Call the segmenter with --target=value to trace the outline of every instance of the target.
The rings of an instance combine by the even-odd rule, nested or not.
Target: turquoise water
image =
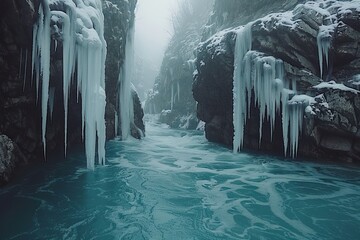
[[[41,166],[30,169],[11,184],[0,190],[0,239],[288,239],[360,239],[360,168],[315,163],[286,161],[275,157],[242,153],[234,154],[229,150],[208,142],[197,132],[168,129],[163,125],[149,124],[147,128],[147,138],[141,141],[131,140],[127,142],[111,141],[107,144],[107,166],[96,168],[94,172],[84,169],[86,163],[83,154],[74,154],[64,161],[54,159]]]

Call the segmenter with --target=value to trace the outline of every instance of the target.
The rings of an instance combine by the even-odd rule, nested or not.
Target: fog
[[[144,93],[153,86],[154,81],[159,71],[164,53],[173,33],[171,18],[172,13],[176,10],[179,0],[138,0],[135,22],[135,48],[136,74],[133,82],[138,92],[141,99],[144,100]]]

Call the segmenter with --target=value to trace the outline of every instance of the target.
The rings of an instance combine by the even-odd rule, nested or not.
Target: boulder
[[[4,184],[9,181],[14,170],[17,165],[26,163],[26,159],[19,149],[16,143],[13,142],[10,138],[5,135],[0,135],[0,185]]]

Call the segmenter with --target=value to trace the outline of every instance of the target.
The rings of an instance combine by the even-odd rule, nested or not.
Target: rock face
[[[160,121],[168,124],[173,128],[195,129],[199,123],[196,117],[196,104],[192,96],[191,86],[193,79],[193,74],[195,69],[194,60],[195,56],[193,51],[200,41],[203,28],[206,22],[212,6],[212,1],[206,0],[199,0],[197,1],[185,1],[176,16],[174,16],[175,24],[174,34],[168,47],[165,53],[160,72],[156,80],[152,91],[149,92],[145,106],[145,112],[155,114],[160,114]]]
[[[306,0],[273,0],[270,5],[268,0],[257,0],[253,1],[243,0],[216,0],[214,4],[213,10],[209,20],[203,33],[203,40],[205,40],[220,30],[232,27],[243,25],[249,22],[265,16],[270,13],[287,11],[292,9],[298,4],[306,2]]]
[[[0,45],[0,133],[9,137],[14,144],[25,158],[29,162],[40,161],[44,160],[41,139],[41,113],[40,104],[36,103],[41,100],[36,94],[35,83],[31,81],[32,28],[37,16],[36,12],[40,2],[36,0],[26,1],[13,0],[9,1],[1,1],[0,6],[1,36]],[[106,87],[107,101],[106,112],[107,138],[113,138],[115,132],[114,109],[117,104],[116,93],[118,86],[119,70],[125,55],[124,50],[126,35],[130,25],[133,21],[136,0],[115,0],[107,1],[103,0],[103,10],[105,18],[105,36],[109,50],[106,65]],[[59,47],[51,46],[51,57],[50,92],[54,97],[53,114],[48,120],[47,133],[47,149],[48,155],[58,150],[60,154],[64,154],[64,120],[62,84],[62,54],[61,37],[54,32],[51,37],[59,40]],[[69,147],[82,143],[81,136],[81,99],[77,102],[76,93],[76,86],[72,86],[70,93],[68,131],[68,143]],[[138,120],[139,128],[144,130],[142,123],[143,110],[137,106],[134,113]],[[57,4],[51,7],[62,10],[61,4]],[[7,169],[13,169],[14,163]],[[138,98],[134,94],[134,102]],[[15,153],[15,159],[20,155]]]
[[[40,121],[41,123],[39,108],[35,103],[36,99],[34,84],[30,88],[31,66],[32,28],[35,16],[35,10],[38,5],[38,1],[2,1],[0,4],[0,23],[1,21],[0,33],[1,37],[0,44],[0,134],[4,134],[17,143],[28,160],[32,161],[36,161],[41,154]],[[24,79],[27,85],[24,88]]]
[[[107,43],[107,47],[108,49],[106,63],[105,74],[107,100],[106,114],[107,139],[115,138],[115,112],[118,107],[118,101],[117,94],[119,90],[118,78],[119,78],[120,69],[124,62],[125,54],[126,37],[134,23],[135,15],[135,9],[137,0],[128,1],[118,0],[105,0],[103,3],[103,11],[105,19],[105,31],[104,36]],[[132,126],[132,136],[136,138],[140,138],[140,134],[134,129],[140,129],[144,134],[145,128],[142,119],[144,114],[142,108],[135,104],[139,100],[136,92],[132,93],[134,104],[134,116],[137,121],[135,121],[135,126]]]
[[[26,159],[25,158],[22,154],[17,145],[9,138],[5,135],[0,135],[0,185],[6,182],[8,182],[13,172],[17,165],[26,163]]]
[[[350,161],[358,161],[360,156],[359,147],[359,108],[360,104],[359,99],[358,84],[360,80],[360,54],[359,50],[360,38],[360,8],[355,2],[327,1],[319,5],[311,1],[293,8],[298,1],[287,1],[287,7],[294,10],[283,13],[275,13],[265,16],[270,11],[275,11],[274,7],[284,5],[285,1],[277,1],[268,9],[260,1],[251,1],[253,6],[261,6],[253,17],[266,16],[258,21],[247,15],[243,18],[235,13],[244,11],[248,6],[237,1],[216,1],[214,13],[217,17],[211,17],[215,25],[214,29],[221,29],[220,25],[230,26],[234,27],[233,22],[254,21],[251,27],[252,35],[252,50],[280,59],[284,62],[285,78],[289,85],[293,84],[297,94],[305,94],[315,99],[304,113],[303,129],[299,146],[299,155],[305,157]],[[196,65],[198,73],[193,84],[194,99],[198,102],[197,111],[198,117],[206,123],[206,137],[211,141],[223,143],[230,146],[233,140],[233,87],[234,53],[237,29],[232,28],[218,33],[201,43],[198,48]],[[260,149],[281,154],[284,152],[282,135],[281,116],[277,117],[274,135],[271,140],[270,125],[266,120],[263,127],[263,138],[259,141],[259,111],[252,99],[251,114],[245,128],[244,147],[250,149]],[[326,64],[325,51],[322,65],[319,59],[318,45],[325,28],[330,29],[327,33],[326,38],[330,42],[329,55],[329,64]],[[218,19],[225,12],[223,22]],[[239,21],[233,18],[246,19]]]

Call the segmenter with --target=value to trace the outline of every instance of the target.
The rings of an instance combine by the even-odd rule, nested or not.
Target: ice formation
[[[318,56],[319,60],[320,76],[322,79],[324,74],[324,70],[329,68],[329,53],[331,45],[332,37],[339,23],[338,17],[344,14],[351,13],[352,11],[351,9],[358,11],[360,11],[360,0],[344,1],[323,0],[319,0],[314,2],[312,1],[307,2],[304,6],[311,11],[315,11],[318,15],[322,16],[322,24],[319,28],[317,38]]]
[[[172,83],[171,88],[171,110],[173,110],[174,100],[174,86]]]
[[[258,108],[260,113],[259,144],[261,143],[262,137],[262,123],[267,120],[270,124],[271,137],[274,130],[276,116],[282,115],[282,124],[284,148],[285,155],[289,154],[292,157],[297,156],[299,136],[301,132],[303,117],[305,109],[310,112],[309,106],[314,103],[313,98],[305,95],[296,95],[296,82],[284,80],[284,73],[282,61],[251,50],[252,35],[251,34],[251,27],[253,23],[249,23],[244,27],[238,28],[235,49],[233,93],[234,101],[234,110],[233,114],[234,128],[233,150],[237,153],[243,146],[245,125],[250,113],[251,96],[254,95],[255,103]],[[329,52],[331,45],[331,38],[337,26],[339,16],[354,11],[352,10],[360,11],[360,0],[346,1],[319,0],[317,1],[310,1],[304,4],[300,4],[294,11],[276,14],[271,14],[259,20],[262,28],[266,29],[269,22],[275,22],[275,27],[281,25],[295,28],[298,24],[292,19],[297,10],[303,8],[309,11],[313,11],[319,16],[323,18],[322,25],[319,29],[317,40],[320,71],[321,78],[324,73],[324,67],[329,69]],[[223,51],[220,43],[225,33],[233,30],[229,29],[218,33],[213,36],[210,44],[218,47],[216,51]],[[349,91],[357,91],[341,85],[330,82],[320,84],[314,88],[337,88]]]
[[[62,27],[61,31],[63,48],[63,84],[65,127],[65,154],[67,146],[67,129],[68,105],[70,86],[76,70],[77,78],[78,95],[81,94],[82,102],[82,128],[85,140],[85,144],[87,163],[87,168],[94,168],[95,162],[96,149],[98,150],[97,154],[99,164],[105,164],[105,107],[106,103],[105,90],[105,71],[106,43],[104,37],[104,17],[102,11],[101,0],[43,0],[39,7],[39,18],[33,29],[33,39],[32,72],[35,73],[37,92],[37,97],[41,80],[41,87],[42,131],[42,139],[44,147],[44,155],[46,152],[46,130],[49,98],[50,72],[50,63],[51,21],[59,23]],[[65,11],[52,11],[49,6],[60,2],[63,4]],[[51,97],[50,106],[52,105],[53,97]]]
[[[335,81],[331,81],[327,82],[323,82],[315,86],[312,87],[316,89],[320,89],[324,88],[338,90],[351,92],[355,94],[358,94],[359,92],[358,90],[348,87],[343,84],[336,83]]]
[[[177,85],[177,96],[179,102],[180,100],[180,84],[178,80]]]
[[[296,83],[292,82],[291,85],[284,79],[284,72],[283,61],[270,56],[265,56],[264,54],[251,50],[252,40],[251,28],[252,22],[244,27],[238,30],[237,35],[235,50],[233,93],[234,101],[234,107],[233,118],[234,130],[233,149],[235,153],[243,147],[245,126],[250,114],[252,92],[254,97],[256,106],[259,108],[260,117],[259,138],[259,145],[261,144],[262,136],[262,126],[264,121],[269,121],[270,125],[271,137],[274,131],[276,116],[282,113],[282,121],[284,148],[285,156],[289,152],[291,157],[295,157],[297,153],[299,134],[301,131],[304,110],[311,102],[307,97],[300,95],[295,95],[296,89]]]
[[[334,26],[333,25],[327,26],[323,25],[319,27],[319,32],[317,38],[318,53],[320,70],[320,76],[322,79],[323,75],[324,63],[324,59],[325,57],[326,65],[327,69],[329,65],[329,51],[331,44],[331,37],[334,30]]]
[[[133,77],[134,71],[134,37],[135,29],[133,25],[129,30],[126,41],[125,54],[125,59],[119,75],[119,83],[120,87],[119,96],[119,104],[118,102],[120,116],[121,132],[122,140],[126,140],[129,137],[131,128],[131,123],[134,122],[133,105],[133,101],[131,91],[131,82]]]
[[[243,140],[245,124],[247,119],[246,100],[246,94],[247,88],[246,84],[250,82],[243,77],[244,72],[243,68],[245,67],[243,63],[245,55],[251,48],[252,39],[251,30],[252,25],[248,24],[243,28],[238,31],[237,36],[235,48],[234,71],[233,94],[234,102],[233,109],[234,107],[233,114],[234,131],[233,148],[234,152],[240,150],[243,145]]]

